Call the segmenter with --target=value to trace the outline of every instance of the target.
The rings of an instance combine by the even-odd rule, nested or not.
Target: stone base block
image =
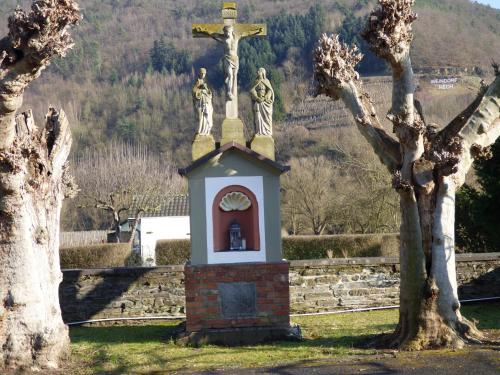
[[[256,152],[268,158],[268,159],[275,160],[275,146],[274,139],[270,136],[260,135],[256,134],[253,138],[251,142],[251,149]]]
[[[186,316],[186,330],[187,334],[209,330],[252,328],[262,327],[268,329],[286,329],[290,326],[289,267],[289,262],[257,263],[185,266]]]
[[[215,141],[212,135],[200,135],[198,133],[192,143],[192,157],[194,161],[204,156],[214,150],[215,150]]]
[[[298,341],[302,339],[299,325],[294,327],[249,327],[239,328],[217,329],[204,330],[197,332],[188,333],[184,332],[180,333],[177,337],[177,343],[185,345],[198,347],[205,345],[210,345],[231,346],[229,347],[248,345],[255,345],[268,342],[281,341]]]
[[[245,146],[246,142],[244,131],[244,125],[241,119],[226,119],[222,122],[222,136],[220,144],[222,146],[233,141],[242,145]]]

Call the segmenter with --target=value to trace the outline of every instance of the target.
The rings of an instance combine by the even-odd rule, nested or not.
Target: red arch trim
[[[229,234],[228,229],[233,220],[237,220],[241,224],[242,237],[246,238],[248,250],[260,251],[260,245],[259,218],[258,214],[259,210],[258,202],[253,192],[241,185],[231,185],[221,190],[214,198],[212,211],[213,223],[213,236],[214,252],[225,251],[229,249]],[[225,212],[219,206],[222,199],[225,195],[232,192],[240,192],[246,195],[251,200],[251,207],[245,211],[237,211]]]

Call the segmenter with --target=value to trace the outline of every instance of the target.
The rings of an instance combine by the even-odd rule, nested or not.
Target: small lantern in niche
[[[230,251],[239,250],[243,249],[242,248],[242,240],[241,229],[240,225],[237,221],[233,221],[230,226],[229,229]]]

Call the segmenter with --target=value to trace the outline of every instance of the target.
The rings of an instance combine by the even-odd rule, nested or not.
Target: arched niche
[[[260,251],[259,218],[258,212],[259,212],[258,202],[254,194],[248,189],[239,185],[231,185],[218,192],[214,199],[212,207],[213,221],[214,252],[226,251],[230,249],[229,238],[229,228],[234,219],[240,224],[242,237],[246,239],[246,250]],[[251,204],[249,208],[243,211],[224,211],[220,206],[222,200],[228,193],[238,192],[243,194],[250,200]]]

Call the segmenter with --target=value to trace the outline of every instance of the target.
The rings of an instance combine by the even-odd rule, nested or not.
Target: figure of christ
[[[259,35],[264,31],[264,27],[259,27],[252,31],[248,32],[236,32],[231,24],[223,27],[223,33],[211,33],[201,27],[195,27],[194,30],[197,34],[204,34],[223,44],[225,53],[224,58],[225,81],[227,97],[230,102],[237,97],[237,78],[239,67],[238,49],[239,41],[247,37]]]

